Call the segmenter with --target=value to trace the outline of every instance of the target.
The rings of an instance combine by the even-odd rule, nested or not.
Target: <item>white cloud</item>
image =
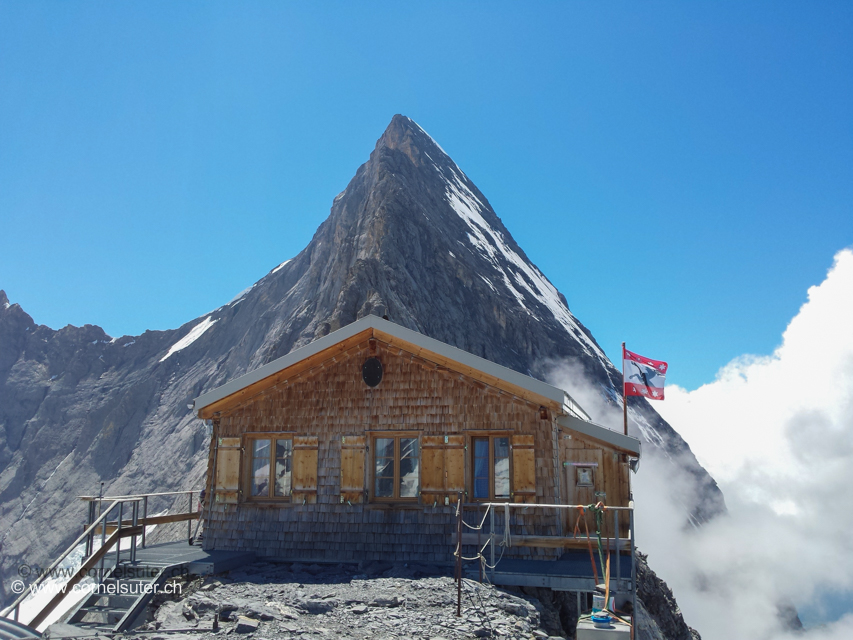
[[[848,640],[853,637],[853,484],[853,250],[840,251],[824,282],[808,290],[808,300],[784,332],[781,345],[771,356],[742,356],[723,368],[715,381],[692,391],[668,386],[666,401],[652,404],[689,444],[700,462],[718,482],[726,498],[728,513],[696,529],[686,524],[696,480],[653,447],[644,447],[640,473],[633,477],[638,547],[649,554],[650,566],[671,586],[687,622],[701,633],[704,640]],[[550,381],[568,390],[598,423],[621,430],[622,410],[605,400],[606,392],[586,381],[580,368],[564,362],[553,368]],[[802,613],[831,622],[802,635],[789,632],[779,622],[778,607],[793,603]]]
[[[808,299],[784,332],[781,345],[770,357],[743,356],[721,369],[715,381],[692,391],[669,386],[666,401],[654,406],[685,439],[700,461],[719,483],[731,513],[695,531],[683,530],[683,513],[672,506],[680,480],[672,477],[672,465],[657,464],[652,455],[636,478],[638,544],[650,554],[650,563],[673,589],[688,623],[697,628],[706,640],[787,637],[775,622],[775,607],[788,601],[805,611],[838,618],[843,611],[819,611],[828,594],[853,590],[853,377],[853,250],[840,251],[824,282],[809,289]],[[806,634],[808,640],[853,638],[853,614]],[[673,500],[660,501],[665,494]]]

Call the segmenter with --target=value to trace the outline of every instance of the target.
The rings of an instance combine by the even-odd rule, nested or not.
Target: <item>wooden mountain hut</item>
[[[565,391],[380,318],[369,315],[195,399],[193,407],[199,418],[212,421],[204,537],[204,548],[254,551],[258,556],[301,561],[383,560],[432,563],[452,562],[454,555],[457,495],[463,496],[467,522],[476,525],[483,517],[485,503],[524,503],[524,508],[495,508],[481,532],[462,535],[467,555],[491,527],[504,527],[509,513],[511,537],[505,537],[501,557],[556,559],[573,547],[588,547],[575,538],[579,512],[534,506],[598,503],[626,508],[630,499],[629,464],[640,456],[638,440],[592,423],[581,407]],[[628,516],[619,521],[609,516],[600,524],[601,536],[613,538],[617,526],[625,554],[629,529]],[[595,532],[591,516],[585,524]]]

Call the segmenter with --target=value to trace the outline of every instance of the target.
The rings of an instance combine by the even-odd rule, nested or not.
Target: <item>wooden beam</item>
[[[150,516],[146,518],[138,518],[138,527],[172,523],[195,519],[199,517],[201,513],[200,511],[194,511],[163,515],[164,516]],[[132,520],[122,520],[122,532],[126,531],[132,528]],[[117,524],[113,523],[107,523],[107,530],[108,535],[118,530]],[[101,527],[97,526],[93,533],[97,535],[101,535]],[[122,537],[135,534],[123,534]],[[141,529],[137,534],[141,536]]]
[[[139,523],[144,526],[177,522],[196,519],[200,516],[201,512],[199,510],[194,512],[189,512],[170,514],[162,516],[151,516],[147,518],[140,518]]]

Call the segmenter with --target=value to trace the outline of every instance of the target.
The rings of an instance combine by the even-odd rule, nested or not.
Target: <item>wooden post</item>
[[[617,585],[621,585],[621,560],[620,539],[619,516],[619,510],[614,510],[615,546],[617,566],[616,567]]]
[[[622,344],[622,365],[623,381],[622,385],[623,397],[623,415],[624,431],[624,435],[628,436],[627,404],[627,393],[625,387],[625,373],[624,369],[625,351],[625,347],[626,345],[624,341]]]
[[[87,529],[95,521],[96,504],[94,500],[90,500],[88,506],[88,520],[86,525]],[[90,556],[93,552],[94,540],[94,531],[87,536],[86,541],[84,560]]]
[[[457,506],[457,556],[456,560],[457,594],[457,609],[456,616],[461,618],[461,594],[462,572],[462,531],[463,513],[462,492],[459,492]]]
[[[477,557],[479,568],[479,582],[482,583],[483,581],[483,558],[481,550],[482,548],[481,542],[481,538],[482,520],[481,523],[477,530]],[[477,512],[477,516],[479,516],[479,512]]]
[[[131,539],[130,556],[130,560],[131,564],[135,564],[136,558],[137,536],[133,535]],[[132,525],[135,530],[138,525],[138,501],[134,501],[132,504]]]
[[[101,525],[102,532],[101,535],[101,549],[105,548],[106,538],[107,521],[109,517],[109,512],[107,512],[107,516],[102,520]],[[103,554],[100,561],[99,576],[99,582],[103,581],[105,570],[105,557]],[[103,505],[102,498],[99,498],[99,515],[103,514]]]
[[[119,507],[117,526],[117,530],[119,533],[116,543],[116,556],[115,573],[118,573],[120,559],[121,547],[121,534],[123,515],[123,509],[124,503],[123,501],[119,503],[118,509]]]
[[[143,521],[145,521],[147,517],[147,511],[148,497],[146,494],[143,498]],[[146,548],[146,530],[147,526],[143,525],[142,532],[142,540],[141,542],[142,548]]]
[[[192,525],[192,520],[188,518],[188,542],[191,546],[193,542]],[[190,491],[188,497],[188,517],[192,512],[192,507],[193,493],[194,492]]]
[[[492,583],[494,584],[495,560],[495,533],[494,535],[495,524],[494,505],[489,505],[490,513],[490,564],[491,562],[490,574]]]

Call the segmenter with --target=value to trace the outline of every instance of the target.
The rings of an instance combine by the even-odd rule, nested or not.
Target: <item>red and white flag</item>
[[[668,366],[666,362],[653,360],[629,351],[623,347],[623,383],[625,396],[641,396],[655,400],[664,400],[664,384],[666,371]]]

